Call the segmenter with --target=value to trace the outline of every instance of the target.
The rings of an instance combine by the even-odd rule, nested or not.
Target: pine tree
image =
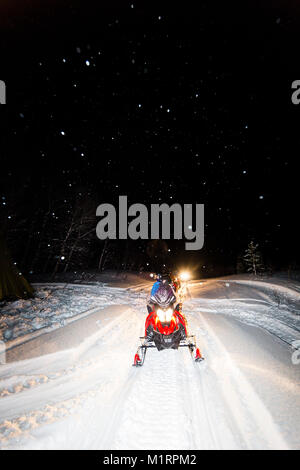
[[[260,253],[258,250],[258,246],[260,245],[253,243],[255,242],[251,241],[248,246],[243,257],[243,260],[246,265],[247,269],[247,272],[252,272],[255,276],[259,271],[263,271],[263,267],[262,258]]]
[[[0,300],[7,299],[11,300],[15,299],[31,297],[33,294],[33,289],[31,286],[23,276],[18,270],[16,266],[12,261],[5,242],[4,237],[0,232]]]

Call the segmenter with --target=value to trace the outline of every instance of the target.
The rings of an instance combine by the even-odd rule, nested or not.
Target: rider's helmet
[[[171,284],[172,282],[171,276],[169,272],[168,274],[167,272],[163,274],[162,273],[161,280],[164,282]]]

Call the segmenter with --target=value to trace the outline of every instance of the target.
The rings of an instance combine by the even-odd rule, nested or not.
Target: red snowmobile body
[[[175,292],[178,292],[181,286],[181,284],[179,280],[178,279],[174,279],[176,280],[173,280],[173,282],[172,286]]]
[[[149,340],[153,340],[158,350],[167,349],[171,348],[174,349],[178,349],[180,341],[185,339],[187,335],[186,321],[183,315],[178,311],[174,310],[172,315],[169,321],[162,322],[155,310],[154,310],[146,317],[145,328],[145,336]]]
[[[142,343],[134,357],[134,366],[142,366],[144,363],[146,352],[148,348],[155,348],[160,351],[164,349],[177,349],[183,347],[188,347],[192,356],[196,362],[202,361],[203,359],[199,349],[196,345],[195,337],[187,334],[187,323],[183,314],[176,309],[170,309],[165,310],[154,307],[152,311],[147,316],[145,324],[145,336],[140,338]],[[168,314],[167,316],[163,314]]]

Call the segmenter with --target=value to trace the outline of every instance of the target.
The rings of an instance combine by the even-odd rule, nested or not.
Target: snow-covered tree
[[[254,241],[251,241],[248,246],[243,257],[243,260],[247,268],[247,272],[252,272],[255,276],[258,272],[263,271],[263,265],[261,253],[258,250],[258,244],[254,243]]]

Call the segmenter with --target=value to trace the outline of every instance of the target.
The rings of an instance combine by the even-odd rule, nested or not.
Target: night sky
[[[5,2],[0,8],[1,42],[0,78],[7,84],[7,105],[0,108],[1,123],[0,222],[15,260],[28,273],[65,268],[64,261],[55,266],[61,254],[61,244],[74,211],[90,214],[86,227],[96,226],[95,207],[104,202],[116,204],[120,195],[127,195],[130,203],[205,203],[205,246],[200,252],[184,252],[184,242],[167,241],[168,254],[160,260],[171,266],[189,261],[204,275],[235,272],[237,261],[252,239],[259,243],[266,265],[273,270],[296,268],[300,263],[297,223],[299,211],[299,176],[298,169],[300,108],[291,103],[291,83],[299,77],[297,49],[300,11],[295,2],[245,2],[241,5],[225,2],[185,2],[172,3],[132,1],[112,2],[43,2],[43,9],[35,2]],[[132,269],[155,268],[147,242],[135,241],[126,246],[123,242],[112,244],[106,267],[121,267],[125,257],[133,259]],[[93,232],[68,268],[96,268],[103,245]],[[63,261],[71,254],[69,246]]]

